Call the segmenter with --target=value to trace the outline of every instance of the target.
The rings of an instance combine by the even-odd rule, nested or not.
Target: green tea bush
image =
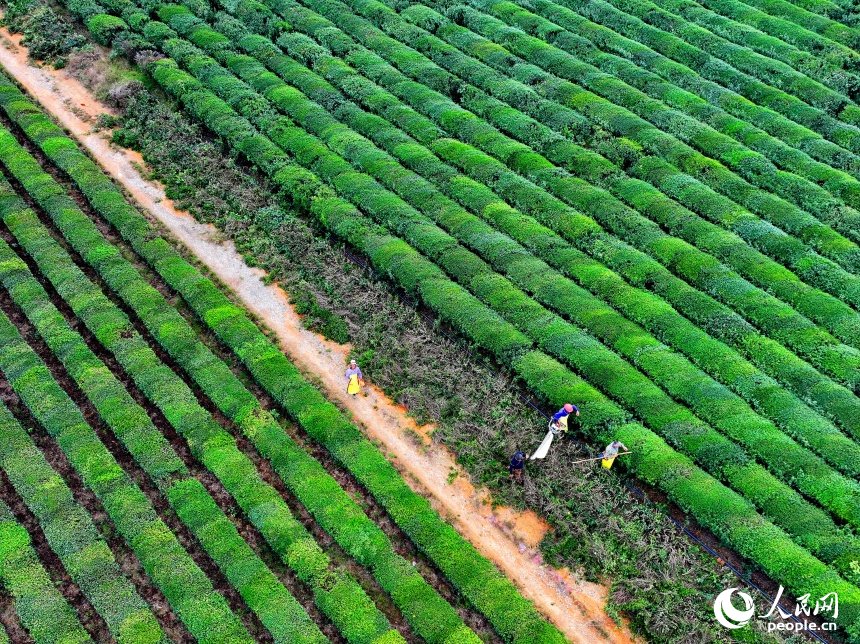
[[[522,313],[532,305],[510,288],[500,283],[501,291],[498,295],[493,295],[491,291],[482,290],[479,285],[476,290],[475,279],[479,273],[491,274],[490,268],[476,265],[472,268],[466,268],[462,261],[473,261],[468,259],[457,260],[456,254],[452,255],[453,248],[449,245],[431,251],[431,257],[442,250],[449,257],[454,257],[454,267],[447,271],[456,279],[464,275],[472,284],[471,289],[483,300],[487,302],[497,311],[506,311],[508,319],[534,339],[546,350],[557,356],[564,356],[562,347],[580,346],[590,341],[583,336],[580,340],[571,339],[572,335],[576,335],[572,327],[566,327],[562,324],[556,323],[557,331],[550,331],[555,338],[546,335],[546,331],[540,331],[539,327],[545,324],[544,320],[535,325],[542,313],[535,307],[531,322],[522,317]],[[592,382],[599,382],[623,400],[634,401],[628,404],[634,408],[638,408],[638,412],[649,422],[656,423],[655,428],[662,428],[664,424],[656,419],[665,417],[665,412],[656,413],[656,409],[650,412],[643,405],[642,401],[649,399],[649,396],[634,392],[630,381],[640,382],[640,387],[647,386],[647,381],[641,375],[630,372],[624,377],[606,367],[610,364],[617,364],[617,369],[625,370],[627,367],[610,354],[592,342],[591,351],[596,354],[593,369],[587,360],[578,359],[578,366]],[[337,133],[344,128],[336,124],[330,116],[321,109],[314,112],[313,107],[307,106],[309,102],[294,91],[290,93],[289,88],[283,84],[278,85],[275,80],[269,77],[259,64],[256,69],[250,64],[254,61],[244,60],[243,65],[245,74],[252,79],[266,78],[264,90],[268,96],[272,96],[275,103],[283,107],[288,101],[301,106],[302,111],[320,132],[324,134],[327,140],[338,138],[343,141],[345,135]],[[192,32],[191,37],[206,43],[217,43],[217,45],[211,45],[215,53],[221,52],[227,55],[226,37],[220,39],[209,33],[212,29],[196,23],[188,17],[190,12],[183,16],[183,24],[172,24],[181,31]],[[380,178],[396,176],[398,169],[402,172],[402,167],[395,167],[393,162],[384,165],[384,161],[378,160],[374,163],[375,169],[374,174]],[[721,426],[729,431],[739,426],[757,427],[759,422],[736,423],[737,412],[727,413],[728,421]],[[689,403],[700,413],[707,413],[708,409],[689,396],[677,389],[669,389],[674,395]],[[647,371],[661,383],[667,380],[666,373],[684,372],[685,369],[676,364],[659,375],[652,369]],[[421,203],[427,207],[428,212],[440,212],[440,206],[428,199],[428,188],[422,191]],[[471,234],[483,244],[493,239],[491,231],[473,230]],[[672,363],[671,359],[667,362],[666,357],[658,361],[654,353],[643,354],[656,358],[651,364],[663,367]],[[161,11],[162,16],[175,17],[180,14],[172,8],[166,8]],[[416,182],[414,177],[409,177],[408,188],[404,193],[415,192]],[[536,267],[524,272],[534,275],[545,273],[546,267]],[[535,292],[549,287],[533,283],[528,285],[528,290]],[[178,59],[184,55],[179,47],[172,47],[168,50]],[[392,199],[385,211],[390,222],[394,203]],[[796,465],[786,469],[787,475],[795,480]],[[718,465],[713,459],[703,458],[699,460],[712,466]],[[786,515],[793,517],[797,517],[797,511],[786,508]],[[655,388],[650,397],[657,400],[662,395]],[[503,240],[491,242],[497,252],[503,252],[498,246]],[[209,74],[216,73],[214,65],[203,63],[202,59],[196,58],[212,70]],[[614,383],[625,383],[622,391],[613,388]],[[574,315],[579,305],[566,310],[569,315]],[[700,399],[704,401],[713,398],[713,392],[709,395],[702,395]],[[515,255],[524,251],[513,249],[506,252]],[[466,213],[451,214],[455,217],[463,218]],[[559,291],[564,290],[565,285],[560,285],[553,290]],[[697,425],[698,421],[688,421],[687,426]],[[806,530],[791,531],[795,534],[805,534]],[[574,290],[574,285],[570,283],[565,287],[569,290]],[[784,526],[789,523],[777,519],[777,523]],[[316,156],[321,157],[326,153],[321,149]],[[761,444],[761,437],[751,444]],[[194,55],[190,51],[186,48],[186,55]],[[805,458],[800,457],[798,462],[806,462]],[[688,384],[692,379],[688,376],[685,380]],[[818,548],[813,547],[813,552],[818,552]],[[226,82],[227,76],[220,76]],[[244,86],[234,84],[238,89]],[[287,72],[288,77],[296,76]],[[426,253],[428,246],[423,246]],[[816,498],[823,498],[818,493]],[[357,140],[354,145],[361,144]],[[771,511],[771,516],[777,516]],[[296,136],[303,136],[299,132]],[[767,498],[774,498],[772,494]],[[572,363],[568,357],[567,362]],[[544,337],[539,337],[542,332]],[[696,430],[699,434],[702,430]],[[768,454],[773,453],[771,449]],[[229,89],[227,95],[229,99]]]
[[[23,625],[37,644],[60,642],[71,644],[84,644],[94,642],[81,625],[74,610],[55,586],[31,545],[30,537],[26,529],[17,522],[6,504],[0,500],[0,578],[5,588],[15,600],[15,610]],[[0,432],[5,438],[8,434],[7,427],[15,428],[17,422],[4,405],[0,402]],[[4,629],[0,628],[0,642],[8,644],[9,640]]]
[[[451,283],[441,277],[433,279],[433,268],[421,268],[427,261],[408,252],[408,247],[400,246],[397,241],[370,223],[360,223],[361,217],[344,204],[332,199],[331,192],[318,187],[314,188],[301,184],[314,177],[306,172],[291,170],[287,158],[279,160],[274,153],[259,162],[260,167],[280,166],[272,176],[288,194],[294,187],[303,186],[301,202],[309,205],[312,213],[316,215],[325,215],[323,222],[329,230],[354,244],[361,250],[370,256],[375,266],[381,271],[387,272],[397,279],[401,274],[406,279],[420,272],[426,274],[425,281],[418,283],[419,293],[426,289],[432,297],[438,283],[439,291],[451,294],[458,292]],[[290,401],[309,400],[308,395],[301,392],[310,387],[301,379],[302,384],[297,388],[283,376],[269,390],[280,394],[273,393],[312,435],[330,436],[334,444],[330,448],[342,460],[351,460],[349,452],[345,454],[338,449],[348,443],[350,437],[346,430],[350,426],[344,421],[344,427],[331,425],[338,411],[325,412],[312,404],[302,409],[291,408]],[[600,417],[599,424],[593,428],[599,437],[606,437],[601,431],[620,431],[617,427],[608,430],[603,424],[608,418],[599,414],[602,408],[610,409],[614,406],[594,391],[589,395],[589,387],[579,380],[565,376],[566,384],[550,395],[545,386],[550,382],[559,382],[553,378],[547,379],[546,375],[557,371],[548,357],[544,360],[537,354],[529,350],[526,343],[511,362],[524,374],[528,365],[534,362],[540,362],[540,378],[531,379],[529,384],[549,399],[557,400],[564,394],[576,393],[576,389],[581,388],[582,398],[596,399],[593,409]],[[736,520],[750,509],[741,501],[735,503],[728,498],[718,507],[725,507],[732,520],[728,525],[743,525],[733,532],[722,529],[718,530],[719,534],[731,537],[731,541],[749,551],[751,547],[743,538],[750,523],[745,520]],[[185,105],[217,131],[229,129],[218,118],[211,118],[211,113],[199,113],[196,108],[201,91],[200,86],[186,81],[179,81],[195,97]],[[157,61],[150,66],[156,80],[162,82],[170,78],[178,79],[182,76],[171,62]],[[273,373],[271,360],[282,360],[288,365],[282,355],[272,351],[264,351],[262,360],[263,367],[259,373],[249,366],[256,377]],[[688,494],[692,491],[680,480],[674,478],[662,478],[663,483],[672,489],[671,496]],[[648,454],[661,454],[670,459],[673,453],[670,449],[661,447],[661,442],[655,437],[656,442]],[[796,561],[809,561],[801,548],[786,545],[788,556],[797,557]],[[622,425],[620,430],[624,434],[622,438],[635,438],[638,431],[633,425]],[[766,561],[765,567],[769,568],[773,564],[777,565],[778,556],[767,557],[765,552],[759,552],[758,561]],[[804,570],[810,570],[804,562],[795,568],[799,575],[793,577],[793,584],[805,578]],[[381,466],[393,469],[373,447],[369,445],[365,453],[375,455],[381,462]],[[681,468],[685,474],[679,478],[686,480],[690,469],[697,471],[694,465],[681,462]],[[478,324],[470,328],[469,337],[479,337],[483,334]],[[271,146],[261,142],[256,148],[274,152]],[[467,298],[457,302],[459,312],[469,300]],[[444,302],[449,300],[434,300],[435,307],[441,309]],[[718,496],[726,489],[716,485],[713,489]],[[461,325],[467,327],[466,318],[457,315]],[[705,519],[714,519],[713,515],[709,515],[698,508]],[[647,440],[651,434],[642,428],[642,437]],[[248,365],[249,356],[237,351]],[[365,441],[356,429],[352,428],[360,441]],[[779,539],[779,531],[766,532]],[[318,392],[307,392],[320,397],[320,405],[324,402]],[[812,574],[817,578],[823,578],[816,569]],[[402,249],[401,253],[391,253],[395,247]],[[209,99],[205,100],[212,105],[217,104]],[[316,199],[306,199],[316,193]],[[706,479],[702,479],[701,484],[708,485]],[[375,486],[365,483],[372,491]],[[243,143],[238,143],[237,148],[241,149]],[[559,365],[562,372],[568,371]],[[395,480],[400,480],[394,471]],[[365,478],[357,474],[364,483]],[[189,64],[196,64],[196,59]],[[597,430],[598,426],[605,429]],[[670,484],[674,479],[675,485]]]
[[[841,93],[853,97],[858,89],[856,70],[860,65],[857,53],[849,47],[782,18],[773,16],[735,0],[707,0],[701,3],[686,1],[674,5],[684,17],[737,44],[745,46],[759,53],[779,60]]]
[[[84,482],[98,497],[117,529],[134,551],[149,576],[159,587],[191,632],[202,642],[224,641],[253,642],[221,596],[214,591],[210,582],[159,518],[146,497],[122,469],[85,420],[79,409],[56,382],[44,364],[3,313],[0,317],[0,369],[35,418],[56,441]],[[21,427],[4,424],[4,469],[13,481],[19,477],[14,468],[27,468],[19,474],[25,483],[18,488],[20,495],[30,499],[37,517],[45,512],[38,506],[51,507],[49,492],[72,499],[71,492],[53,471]],[[159,642],[166,639],[151,614],[148,628],[140,611],[150,612],[128,581],[124,590],[115,578],[101,593],[92,595],[94,605],[106,604],[105,619],[120,640]],[[99,584],[117,565],[105,543],[101,541],[103,551],[99,557],[86,556],[78,559],[79,563],[91,562],[99,570],[85,569],[87,578],[82,585]],[[65,531],[89,522],[62,516],[58,520],[66,523]],[[60,549],[61,559],[73,553]],[[72,565],[70,571],[73,576],[81,572]],[[33,476],[34,468],[44,474],[38,478]],[[28,459],[20,451],[30,452]],[[90,521],[91,533],[96,533]]]
[[[759,77],[763,56],[738,48],[733,57],[726,54],[731,46],[723,40],[700,28],[695,28],[695,38],[684,39],[686,20],[680,16],[675,16],[651,2],[642,4],[614,1],[607,5],[619,9],[615,17],[626,29],[635,28],[637,32],[626,32],[632,37],[673,59],[692,68],[711,80],[725,85],[753,101],[778,112],[800,124],[818,132],[830,140],[856,153],[860,147],[856,123],[840,120],[852,111],[853,105],[843,106],[842,113],[830,113],[805,100],[781,89],[782,83],[771,84]],[[763,68],[778,74],[788,66],[770,60]],[[804,83],[814,96],[820,92],[813,83]],[[602,2],[599,7],[602,12],[606,6]],[[652,9],[654,13],[653,19],[648,15]],[[835,92],[823,92],[831,94],[838,96]],[[790,2],[781,3],[790,7]],[[567,6],[576,7],[566,1]],[[804,27],[811,28],[808,22]]]
[[[269,41],[262,37],[244,37],[239,40],[240,46],[253,50],[257,58],[266,61],[268,67],[277,71],[278,75],[305,89],[315,97],[319,103],[324,103],[346,123],[362,128],[362,133],[377,140],[405,163],[418,166],[422,172],[434,177],[444,177],[451,183],[456,182],[460,185],[452,191],[463,205],[470,205],[474,211],[479,212],[483,209],[505,209],[505,204],[493,196],[485,187],[475,183],[463,183],[468,181],[464,177],[456,175],[456,171],[444,164],[427,149],[400,133],[383,120],[370,118],[368,114],[362,113],[353,105],[336,99],[336,90],[317,77],[307,73],[306,68],[301,68],[282,55],[277,53]],[[524,249],[505,250],[504,241],[473,223],[470,227],[470,234],[494,246],[494,252],[501,256],[524,257]],[[523,233],[523,216],[513,212],[507,212],[506,215],[512,219],[511,224],[505,228],[505,232],[522,238],[531,239],[534,234],[549,236],[553,233],[545,229]],[[433,201],[428,197],[431,193],[429,188],[417,189],[414,179],[408,184],[420,197],[420,201],[428,205],[427,211],[439,211],[439,200]],[[570,248],[561,261],[554,262],[556,266],[570,272],[572,263],[578,260],[582,263],[585,257],[574,253]],[[557,238],[548,253],[537,252],[538,256],[552,263],[561,251],[564,244],[563,240]],[[241,23],[231,22],[221,17],[219,24],[228,26],[231,37],[241,36],[243,32]],[[567,313],[575,319],[579,315],[591,316],[581,299],[575,308]],[[304,108],[306,114],[313,115],[314,120],[321,124],[326,122],[326,117],[309,106]],[[681,325],[688,329],[687,334],[696,328],[679,316],[675,316],[674,326]],[[527,271],[533,275],[546,275],[547,267]],[[675,347],[682,352],[690,345],[689,338]],[[846,439],[842,441],[843,448],[853,451],[853,442]],[[453,226],[463,226],[465,215],[461,213]],[[811,440],[822,436],[817,429],[809,434]],[[526,288],[530,291],[539,294],[542,287]],[[492,165],[493,160],[482,159],[481,165]],[[568,284],[565,289],[576,292],[576,287]],[[624,321],[618,321],[613,326],[624,325]],[[377,87],[377,94],[383,94],[384,90]],[[268,85],[272,86],[272,81],[267,81]],[[407,199],[407,191],[402,195]],[[415,205],[421,207],[420,203],[416,201]],[[534,247],[528,249],[535,253]],[[845,452],[840,450],[840,454],[844,456]],[[497,202],[490,205],[490,200]],[[553,305],[550,301],[544,304]],[[307,78],[307,82],[303,82],[303,78]],[[540,246],[537,251],[544,250]],[[643,293],[638,297],[646,297]]]
[[[833,20],[828,16],[850,18],[850,13],[844,13],[844,9],[850,9],[850,5],[843,0],[837,3],[830,2],[826,0],[809,0],[803,3],[793,3],[782,0],[752,0],[749,4],[762,10],[772,15],[779,15],[796,24],[804,27],[835,41],[843,43],[855,49],[860,39],[856,28]]]
[[[68,326],[23,262],[3,242],[0,246],[0,280],[94,405],[101,416],[145,471],[159,486],[185,523],[278,642],[298,642],[319,643],[327,641],[299,604],[241,538],[232,524],[196,480],[189,479],[184,465],[146,414],[104,365],[88,348],[81,337]],[[70,259],[20,200],[16,200],[8,185],[2,185],[0,191],[3,196],[0,212],[12,231],[54,282],[69,301],[75,303],[84,298],[101,304],[95,311],[89,305],[79,309],[81,318],[152,398],[162,402],[150,392],[153,386],[170,392],[174,409],[167,409],[167,416],[175,422],[177,412],[196,419],[202,415],[180,406],[174,380],[148,349],[120,311],[113,306],[76,270]],[[191,521],[178,505],[175,487],[183,485],[183,500],[193,493],[196,505],[203,504],[220,514],[219,526],[226,526],[220,535],[199,522]],[[103,332],[107,320],[115,321],[122,332],[108,340]],[[240,551],[243,569],[237,571],[234,558],[225,555],[223,545],[226,541],[231,552]],[[263,598],[256,590],[260,584],[267,589]],[[254,569],[252,582],[243,570]]]
[[[583,244],[581,248],[593,248],[594,237],[581,237],[585,221],[594,231],[595,225],[557,200],[547,199],[539,189],[510,172],[503,175],[504,167],[488,165],[493,160],[463,153],[466,147],[448,144],[453,153],[442,156],[448,161],[459,165],[476,179],[487,183],[524,211],[535,214],[544,224],[561,232],[566,238]],[[687,262],[697,251],[688,245],[683,253],[663,241],[664,237],[660,231],[646,222],[634,211],[611,199],[601,198],[601,191],[586,183],[578,183],[575,190],[567,191],[586,212],[600,218],[611,213],[610,222],[629,239],[631,234],[636,242],[677,262],[680,258]],[[406,82],[404,77],[376,56],[363,52],[361,57],[352,53],[346,58],[369,77],[383,82],[418,111],[425,111],[442,125],[447,122],[442,116],[449,111],[460,116],[456,122],[462,124],[467,114],[449,101],[451,108],[440,115],[438,106],[445,106],[444,102],[428,88],[418,84]],[[728,318],[736,315],[725,308],[718,315],[710,298],[696,294],[678,280],[674,280],[677,286],[660,288],[660,294],[678,294],[672,301],[682,312],[722,339],[734,342],[747,333],[741,329],[748,323],[733,324],[730,332],[726,326]],[[421,61],[398,42],[369,30],[366,22],[347,13],[348,8],[340,3],[316,1],[335,20],[349,24],[350,30],[357,34],[371,33],[374,46],[384,52],[397,52],[398,58],[407,57],[413,70]],[[800,328],[793,324],[790,334],[784,325],[769,325],[783,316],[762,315],[762,310],[758,308],[762,295],[744,305],[745,288],[739,285],[728,293],[735,295],[729,301],[737,308],[747,312],[757,324],[769,330],[779,341],[796,348],[798,336],[790,337]],[[635,282],[653,284],[665,281],[652,271],[647,277],[640,272],[645,265],[639,260],[635,270],[629,271],[629,250],[604,237],[601,243],[603,261],[615,259],[614,267],[623,267],[636,276]],[[698,262],[681,274],[690,278],[714,280],[713,284],[721,288],[717,291],[704,284],[706,293],[725,296],[726,291],[724,274],[701,271]],[[335,32],[331,23],[321,23],[318,18],[314,23],[324,28],[325,43],[337,50],[342,46],[345,53],[356,51],[356,44],[341,33]],[[477,146],[490,139],[491,129],[477,130],[478,121],[471,119],[468,126],[456,130],[461,137],[469,133]],[[428,70],[417,78],[435,85],[439,69],[431,64],[420,66]],[[292,10],[294,3],[289,3],[292,11],[285,13],[296,26],[308,24],[302,13]],[[780,378],[782,382],[793,381],[801,366],[796,360],[794,368],[784,370]],[[763,346],[755,341],[756,350],[746,354],[750,359],[759,360]],[[784,354],[785,350],[774,343],[773,350]],[[680,297],[678,287],[686,288],[687,294]],[[817,351],[809,357],[822,357]],[[849,406],[849,396],[844,396],[844,400]],[[783,280],[773,284],[789,284]],[[853,388],[852,378],[847,383]]]

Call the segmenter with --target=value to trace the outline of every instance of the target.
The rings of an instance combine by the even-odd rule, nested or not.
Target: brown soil
[[[603,610],[607,593],[605,586],[576,580],[566,572],[545,566],[536,547],[548,528],[533,512],[520,513],[501,507],[494,508],[488,491],[472,487],[447,449],[429,442],[428,427],[419,427],[397,406],[371,385],[356,399],[345,394],[342,373],[350,346],[331,343],[304,329],[283,291],[275,285],[266,285],[264,271],[248,267],[230,242],[224,242],[215,227],[197,223],[190,215],[175,210],[158,185],[143,178],[136,168],[143,164],[138,153],[113,147],[103,136],[90,130],[96,116],[111,110],[100,103],[78,82],[62,71],[30,67],[19,38],[1,29],[0,63],[66,127],[72,134],[135,199],[183,243],[257,315],[274,331],[288,355],[323,387],[330,399],[343,406],[405,474],[405,480],[416,490],[429,497],[440,514],[451,519],[453,526],[516,583],[522,592],[574,642],[614,641],[626,642],[634,641],[627,628],[616,624]],[[457,477],[449,481],[452,471]]]

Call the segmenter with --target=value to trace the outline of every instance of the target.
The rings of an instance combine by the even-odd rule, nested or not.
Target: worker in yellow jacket
[[[610,469],[620,450],[627,452],[630,450],[619,440],[615,440],[608,445],[600,456],[602,459],[601,464],[603,468]]]
[[[347,389],[347,393],[355,396],[359,393],[364,382],[362,373],[355,360],[351,360],[348,368],[345,373]]]

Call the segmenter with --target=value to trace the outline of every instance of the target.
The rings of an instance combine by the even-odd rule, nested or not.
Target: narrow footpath
[[[282,288],[264,283],[266,272],[247,266],[232,244],[214,226],[197,222],[188,213],[175,210],[159,184],[143,178],[136,168],[145,165],[139,154],[110,144],[109,134],[92,132],[97,115],[112,112],[65,71],[31,66],[19,37],[0,27],[0,65],[43,105],[132,197],[225,284],[229,286],[245,306],[275,332],[285,353],[306,373],[318,380],[328,398],[350,411],[356,424],[381,446],[412,488],[429,499],[437,511],[503,571],[572,642],[610,642],[622,644],[635,641],[628,629],[617,625],[605,614],[606,586],[575,580],[566,570],[556,570],[543,563],[537,546],[549,526],[532,512],[519,513],[503,507],[493,509],[487,489],[474,489],[446,447],[433,444],[428,435],[429,427],[420,427],[399,407],[372,385],[366,388],[367,395],[354,398],[345,393],[343,375],[350,346],[330,342],[304,328]],[[449,483],[452,469],[461,473]]]

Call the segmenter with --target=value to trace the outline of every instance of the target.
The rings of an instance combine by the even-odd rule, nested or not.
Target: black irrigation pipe
[[[627,480],[623,483],[648,504],[658,509],[689,537],[692,540],[717,559],[718,562],[727,567],[740,579],[763,596],[772,605],[774,601],[770,595],[726,560],[720,557],[718,553],[705,543],[667,512],[663,511],[640,490]],[[788,614],[792,621],[803,625],[804,631],[815,639],[824,644],[830,644],[816,632],[809,629],[807,622],[801,620],[795,615],[786,610],[780,603],[776,605],[782,612],[782,614]]]
[[[343,252],[349,259],[367,272],[376,280],[386,285],[389,291],[410,307],[439,332],[454,344],[462,348],[492,375],[497,379],[502,376],[492,368],[483,357],[477,354],[460,339],[456,338],[440,328],[436,320],[420,310],[417,301],[411,301],[391,286],[373,269],[343,247]],[[670,520],[694,542],[714,557],[718,562],[727,567],[742,581],[756,591],[772,605],[774,600],[770,595],[695,535],[690,530],[648,498],[645,493],[633,485],[630,481],[625,479],[623,483],[646,503],[659,511]],[[803,621],[786,609],[781,604],[777,604],[777,608],[781,610],[783,615],[787,613],[792,621],[803,625],[804,632],[823,644],[830,643],[816,632],[809,629],[807,622]],[[552,418],[516,389],[515,395],[547,420]],[[584,444],[571,437],[572,441],[578,446],[588,448]]]

